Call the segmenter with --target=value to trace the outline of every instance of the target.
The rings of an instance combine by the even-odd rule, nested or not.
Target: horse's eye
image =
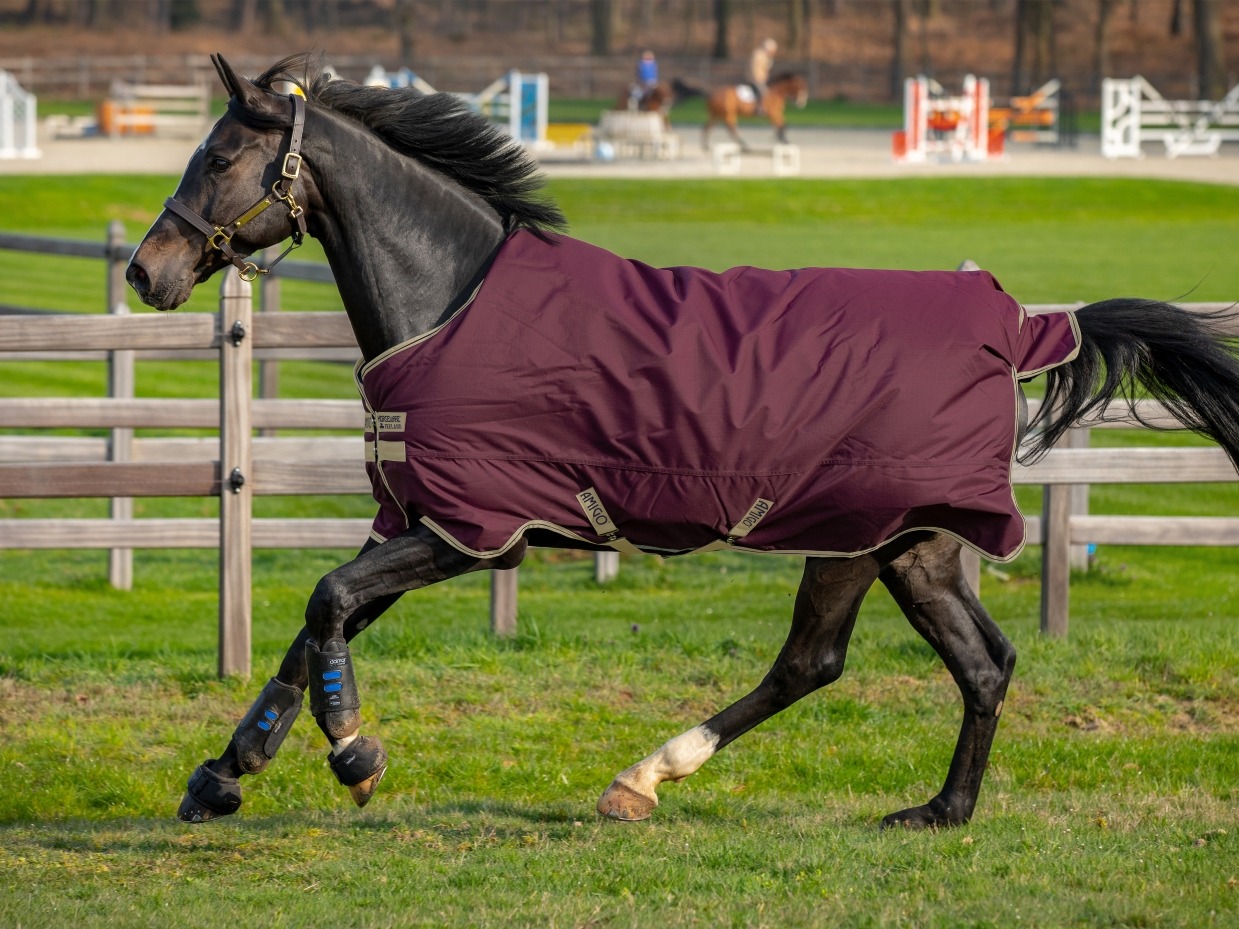
[[[228,160],[222,157],[217,156],[209,158],[208,166],[210,170],[219,173],[226,171],[230,168],[231,164]]]

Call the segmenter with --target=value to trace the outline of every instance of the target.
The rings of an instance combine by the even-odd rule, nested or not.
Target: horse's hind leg
[[[658,803],[656,789],[662,782],[683,780],[727,744],[807,694],[837,679],[843,671],[845,654],[861,602],[889,555],[879,552],[847,559],[808,559],[796,600],[791,631],[771,670],[756,689],[699,726],[668,741],[653,754],[619,774],[598,801],[598,812],[623,821],[645,820]]]
[[[968,821],[973,813],[1016,657],[1015,649],[989,616],[966,581],[959,559],[960,543],[942,534],[911,549],[884,569],[880,577],[917,632],[925,638],[943,660],[960,689],[964,704],[964,719],[945,783],[940,793],[924,805],[895,812],[883,819],[882,827],[901,826],[916,828],[958,825]]]

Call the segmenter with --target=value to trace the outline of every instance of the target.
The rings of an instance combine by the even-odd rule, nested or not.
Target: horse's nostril
[[[126,271],[126,279],[129,284],[136,287],[140,286],[144,287],[149,285],[150,281],[147,273],[141,265],[135,262],[131,262]]]

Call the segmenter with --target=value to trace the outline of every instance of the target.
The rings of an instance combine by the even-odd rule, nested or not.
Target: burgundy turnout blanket
[[[564,236],[548,242],[522,230],[507,239],[472,299],[442,327],[358,367],[357,378],[367,411],[368,469],[380,508],[372,534],[383,541],[420,520],[456,548],[482,556],[502,552],[530,528],[548,529],[581,541],[670,554],[713,548],[837,555],[864,553],[905,532],[928,529],[949,533],[994,559],[1011,559],[1024,544],[1024,524],[1014,502],[1009,473],[1016,444],[1017,380],[1062,363],[1078,352],[1078,331],[1072,313],[1028,316],[988,272],[920,272],[817,268],[777,271],[740,267],[719,274],[696,268],[654,268]]]

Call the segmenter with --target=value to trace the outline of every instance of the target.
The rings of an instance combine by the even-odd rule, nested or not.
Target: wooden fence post
[[[518,568],[502,570],[492,570],[491,575],[491,603],[490,616],[492,633],[498,636],[510,636],[516,633],[517,625]]]
[[[1042,578],[1040,630],[1044,635],[1066,636],[1068,628],[1069,592],[1071,546],[1070,541],[1071,485],[1047,484],[1043,490],[1042,533]]]
[[[107,312],[115,316],[129,315],[129,309],[124,297],[126,286],[124,274],[128,257],[125,253],[125,230],[122,223],[114,220],[108,225],[106,238],[107,252],[106,298]],[[130,350],[113,350],[108,352],[108,394],[110,398],[133,399],[135,389],[134,352]],[[133,549],[116,548],[109,550],[109,583],[115,590],[131,590],[133,580]],[[133,429],[120,427],[111,429],[107,460],[118,462],[128,461],[132,459]],[[133,497],[115,497],[110,499],[110,517],[114,520],[130,520],[133,516]]]
[[[595,553],[595,581],[600,584],[606,583],[618,577],[620,564],[618,551],[600,551]]]
[[[274,272],[259,276],[259,313],[277,312],[280,308],[281,294],[281,282]],[[263,399],[277,399],[278,395],[279,362],[274,359],[259,360],[259,383],[258,396]],[[279,255],[279,246],[272,246],[262,252],[262,261],[267,267]],[[275,436],[277,431],[273,428],[260,429],[259,434],[266,437]]]
[[[219,315],[220,351],[220,495],[219,672],[221,676],[240,675],[248,678],[251,668],[252,559],[252,507],[253,485],[252,444],[253,336],[251,285],[229,269],[222,283]]]
[[[1088,484],[1075,484],[1070,486],[1071,503],[1070,510],[1072,515],[1088,516],[1089,511],[1089,499],[1090,489]],[[1066,437],[1066,448],[1089,448],[1091,433],[1089,427],[1079,427],[1068,430]],[[1070,563],[1072,569],[1084,571],[1089,570],[1088,544],[1076,544],[1071,546]]]

